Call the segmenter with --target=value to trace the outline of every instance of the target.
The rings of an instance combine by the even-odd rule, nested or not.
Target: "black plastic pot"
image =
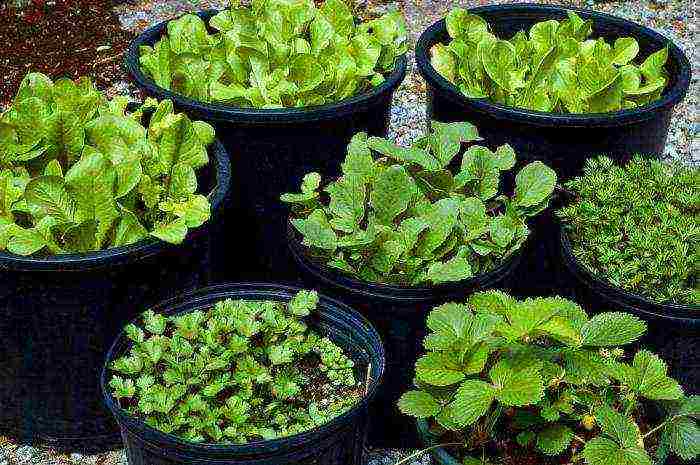
[[[418,418],[412,426],[416,429],[421,442],[422,447],[426,448],[431,448],[430,453],[431,456],[435,465],[463,465],[455,458],[443,447],[436,447],[441,443],[439,437],[431,431],[427,420]]]
[[[229,158],[218,140],[210,149],[211,165],[198,173],[200,186],[207,186],[212,207],[212,217],[208,224],[192,231],[183,245],[175,246],[153,239],[145,240],[134,245],[86,254],[32,258],[0,253],[0,433],[13,436],[24,442],[39,442],[61,449],[99,450],[116,446],[119,442],[118,430],[109,412],[101,402],[99,378],[107,349],[122,328],[148,305],[183,291],[210,284],[211,243],[230,182]]]
[[[655,352],[668,363],[671,376],[683,384],[687,393],[700,393],[700,306],[692,306],[673,304],[664,304],[653,302],[641,296],[627,292],[596,276],[577,260],[572,250],[567,233],[562,229],[560,236],[560,250],[563,267],[562,282],[572,284],[561,287],[586,308],[594,312],[611,311],[620,311],[634,314],[646,322],[649,330],[640,343]]]
[[[659,158],[663,153],[674,106],[685,97],[690,83],[691,69],[687,58],[678,46],[670,42],[668,69],[670,79],[661,99],[643,107],[602,114],[590,114],[580,115],[547,113],[508,107],[481,99],[467,99],[456,87],[436,72],[430,63],[430,50],[436,43],[448,43],[449,39],[444,20],[432,24],[421,36],[416,46],[416,60],[420,72],[428,83],[428,117],[442,121],[470,121],[478,127],[480,133],[490,144],[499,145],[507,142],[512,145],[521,161],[542,160],[554,169],[562,180],[578,175],[588,157],[605,154],[616,160],[625,161],[637,153]],[[497,36],[509,38],[521,29],[528,30],[534,23],[545,20],[566,18],[566,10],[576,11],[583,19],[593,19],[593,37],[603,37],[609,40],[629,36],[636,38],[640,46],[640,56],[645,57],[667,45],[670,40],[648,28],[620,18],[594,11],[535,4],[507,4],[473,8],[468,11],[484,18]]]
[[[212,445],[191,443],[152,428],[119,407],[111,396],[108,381],[109,363],[127,350],[129,342],[123,332],[110,349],[102,376],[102,390],[106,405],[111,409],[121,429],[129,465],[356,465],[363,465],[368,415],[368,404],[375,394],[383,378],[385,359],[380,337],[368,321],[347,305],[321,295],[318,311],[311,316],[311,324],[349,353],[356,364],[356,376],[367,383],[367,394],[355,407],[321,427],[289,437],[240,445]],[[300,289],[291,287],[268,284],[247,283],[220,285],[192,292],[162,303],[152,308],[156,313],[178,314],[210,308],[218,301],[226,298],[287,301]]]
[[[142,45],[153,45],[162,35],[166,27],[165,22],[147,30],[133,41],[126,55],[126,65],[134,81],[145,93],[160,98],[171,98],[178,109],[197,119],[205,120],[214,125],[231,158],[233,177],[233,197],[236,201],[235,211],[226,223],[227,234],[231,239],[228,254],[230,264],[224,271],[224,277],[271,280],[288,279],[293,269],[285,248],[285,233],[287,208],[278,200],[281,193],[298,191],[301,178],[311,170],[330,176],[339,174],[340,165],[346,154],[346,146],[354,134],[364,131],[371,135],[383,136],[387,134],[393,93],[406,75],[406,58],[402,57],[397,61],[395,69],[383,84],[367,92],[333,104],[302,108],[268,109],[240,108],[219,104],[198,102],[159,87],[140,70],[138,49]],[[218,12],[210,10],[198,13],[205,21]]]
[[[327,267],[309,255],[301,240],[290,228],[288,232],[289,247],[305,286],[319,290],[349,304],[361,312],[378,330],[384,342],[387,356],[386,380],[372,407],[369,441],[372,446],[413,448],[419,443],[413,424],[398,409],[396,404],[401,395],[412,388],[415,362],[424,352],[423,343],[427,315],[434,307],[447,302],[463,302],[470,293],[491,288],[510,289],[517,277],[512,275],[520,260],[520,254],[513,255],[499,267],[488,273],[458,283],[428,287],[405,287],[362,282]]]

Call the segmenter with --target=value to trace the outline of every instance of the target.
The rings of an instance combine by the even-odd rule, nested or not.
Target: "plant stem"
[[[677,418],[679,418],[679,416],[675,416],[669,419],[668,419],[649,431],[642,437],[642,440],[646,439],[649,436],[653,434],[665,426],[668,422],[673,420]]]
[[[401,465],[406,464],[410,460],[418,457],[429,451],[443,447],[454,446],[460,446],[464,444],[460,443],[445,443],[443,444],[439,444],[419,451],[401,460],[393,465]]]

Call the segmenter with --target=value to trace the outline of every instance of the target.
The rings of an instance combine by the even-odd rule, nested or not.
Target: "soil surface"
[[[113,84],[124,80],[126,75],[122,63],[122,54],[133,37],[132,33],[123,30],[117,17],[112,10],[115,2],[111,0],[34,0],[25,8],[19,9],[12,6],[12,2],[0,2],[0,76],[0,107],[11,100],[24,76],[31,71],[40,71],[54,78],[92,76],[100,89],[110,88]]]

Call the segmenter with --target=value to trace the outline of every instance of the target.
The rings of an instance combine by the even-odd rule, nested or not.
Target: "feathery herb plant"
[[[588,160],[582,175],[564,184],[574,196],[570,204],[557,212],[569,237],[575,257],[594,274],[618,287],[658,302],[696,305],[700,305],[700,169],[678,163],[669,163],[636,157],[624,166],[619,166],[606,156]]]

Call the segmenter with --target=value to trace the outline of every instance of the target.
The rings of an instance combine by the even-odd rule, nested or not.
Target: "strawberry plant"
[[[153,47],[143,46],[140,51],[140,68],[159,86],[203,102],[221,102],[235,106],[265,108],[300,107],[332,103],[366,91],[384,82],[386,74],[394,70],[396,59],[407,51],[404,19],[397,10],[363,23],[356,22],[348,5],[343,0],[327,0],[318,8],[312,0],[253,0],[249,7],[233,1],[230,9],[220,12],[209,20],[210,33],[205,22],[196,15],[188,14],[168,23],[167,32]]]
[[[350,409],[364,394],[363,387],[355,378],[353,362],[340,347],[308,326],[305,320],[317,308],[318,296],[314,291],[300,291],[288,302],[273,301],[223,300],[210,309],[172,316],[166,316],[149,311],[144,314],[140,325],[131,324],[124,329],[131,343],[128,353],[112,362],[110,384],[113,396],[125,410],[154,428],[194,442],[237,443],[274,439],[306,431],[329,421]]]
[[[472,294],[465,304],[449,303],[434,309],[427,318],[429,333],[423,342],[427,353],[415,363],[415,389],[404,394],[398,404],[401,411],[414,417],[428,420],[434,433],[448,441],[460,445],[457,449],[465,465],[525,463],[549,464],[640,465],[662,464],[672,454],[686,461],[696,460],[700,452],[700,397],[685,396],[680,385],[668,376],[666,364],[656,355],[646,350],[630,353],[621,347],[636,341],[646,330],[645,323],[633,315],[622,313],[601,313],[591,318],[574,302],[557,297],[533,298],[519,301],[499,290]]]
[[[640,49],[637,39],[630,37],[618,37],[612,44],[602,38],[592,39],[592,21],[580,18],[575,12],[568,12],[568,18],[561,21],[551,20],[535,23],[528,32],[521,30],[509,39],[495,37],[485,19],[460,8],[455,8],[446,16],[446,25],[451,41],[447,44],[437,44],[430,51],[432,64],[436,71],[453,84],[467,97],[484,99],[507,106],[546,112],[579,113],[599,113],[639,107],[659,99],[668,81],[665,65],[668,58],[668,46],[649,55],[638,65],[634,63]]]
[[[127,99],[121,96],[108,101],[88,79],[52,81],[43,74],[31,73],[25,77],[12,104],[0,117],[0,250],[20,255],[46,255],[87,252],[132,244],[152,236],[171,243],[182,243],[189,229],[201,226],[211,216],[208,198],[197,193],[197,170],[208,164],[207,146],[214,141],[214,128],[203,122],[190,120],[186,115],[174,112],[171,101],[147,101],[154,111],[147,128],[142,123],[145,107],[133,112],[126,111]]]
[[[588,160],[582,175],[564,184],[573,197],[568,205],[557,212],[572,245],[572,251],[577,260],[594,274],[615,286],[658,302],[700,305],[700,195],[700,168],[674,163],[668,163],[636,157],[624,166],[619,166],[606,156]]]
[[[474,126],[468,123],[433,123],[431,132],[410,147],[400,147],[385,139],[358,134],[350,141],[340,177],[323,185],[319,173],[310,173],[303,180],[300,192],[283,194],[281,200],[291,205],[291,223],[301,236],[311,255],[333,268],[365,281],[406,285],[434,284],[459,281],[491,270],[521,248],[529,233],[527,219],[546,208],[557,180],[554,171],[540,162],[532,162],[517,172],[515,192],[510,197],[499,192],[501,174],[515,167],[516,156],[511,146],[505,145],[493,151],[481,145],[471,145],[458,160],[463,143],[470,143],[480,139]]]

